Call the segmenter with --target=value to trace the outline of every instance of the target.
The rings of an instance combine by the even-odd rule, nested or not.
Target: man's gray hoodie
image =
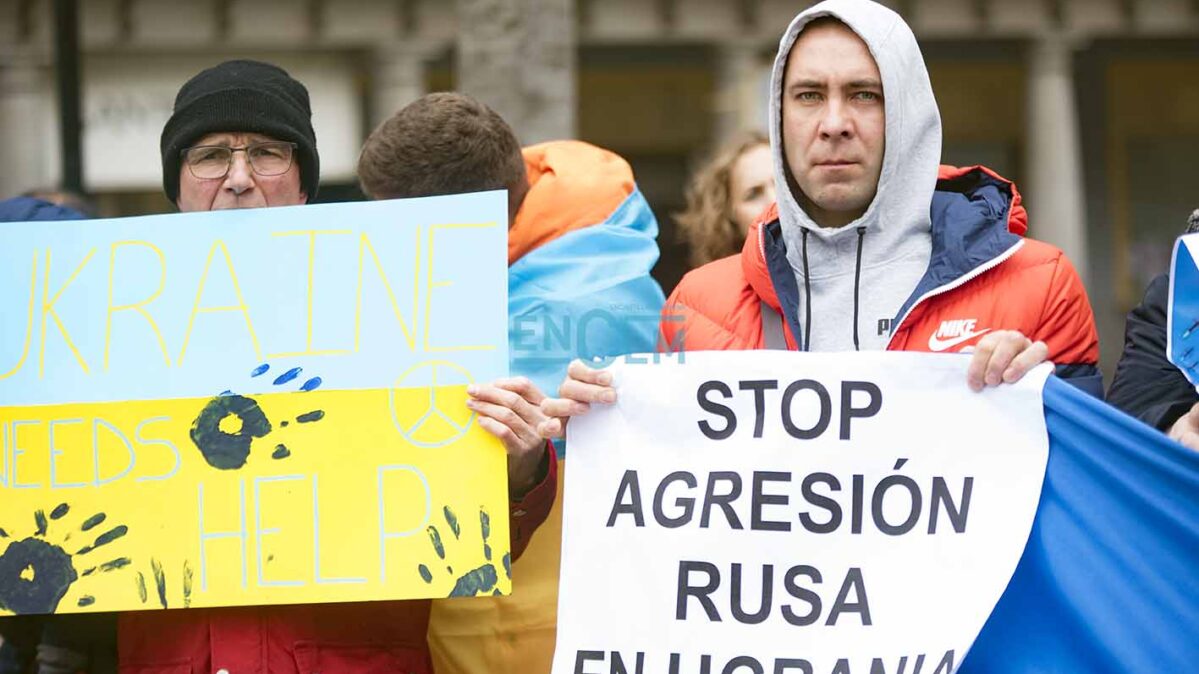
[[[771,76],[769,116],[770,133],[782,234],[800,292],[798,322],[809,335],[809,348],[815,352],[855,349],[855,307],[858,319],[857,334],[861,349],[885,349],[890,334],[876,329],[880,320],[892,319],[925,273],[931,255],[930,210],[940,160],[942,136],[940,117],[923,58],[913,34],[898,14],[869,0],[825,0],[796,16],[781,41]],[[783,82],[788,56],[799,34],[810,20],[829,15],[845,23],[865,42],[876,62],[882,79],[885,110],[885,150],[877,193],[861,218],[843,227],[826,229],[813,222],[789,188],[781,127]],[[811,303],[811,325],[806,321],[808,299]]]

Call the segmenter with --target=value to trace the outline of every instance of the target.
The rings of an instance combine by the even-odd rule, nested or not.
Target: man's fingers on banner
[[[468,407],[478,413],[480,424],[487,430],[506,444],[513,444],[513,449],[525,449],[530,445],[538,445],[543,441],[537,432],[535,423],[530,423],[512,410],[504,406],[478,401],[467,401]]]
[[[1014,383],[1020,379],[1036,366],[1047,360],[1049,351],[1047,345],[1041,340],[1033,343],[1016,356],[1003,374],[1003,381],[1007,383]]]
[[[521,426],[527,425],[518,413],[508,407],[480,400],[468,399],[466,403],[467,407],[476,412],[482,418],[489,418],[517,431]]]
[[[597,385],[567,378],[562,384],[559,391],[561,397],[567,399],[585,403],[616,403],[616,390],[608,386]]]
[[[1199,451],[1199,430],[1189,418],[1184,417],[1175,427],[1174,431],[1169,435],[1173,440],[1192,450]]]
[[[993,338],[996,333],[990,333],[982,338],[977,344],[973,352],[967,372],[967,382],[969,387],[976,392],[982,390],[985,385],[985,372],[994,350],[996,342]]]
[[[1199,403],[1196,404],[1173,424],[1168,435],[1173,440],[1193,450],[1199,451]]]
[[[504,389],[518,394],[532,405],[536,406],[540,404],[546,397],[542,391],[530,380],[526,377],[513,377],[496,381],[496,385]]]
[[[485,409],[471,403],[486,403],[508,410],[532,428],[544,420],[545,416],[537,405],[532,404],[521,395],[496,385],[470,385],[467,390],[468,395],[472,397],[467,401],[467,405],[470,409],[482,412]],[[503,414],[487,414],[504,423],[509,423],[507,415]]]
[[[580,360],[576,359],[569,364],[567,372],[568,377],[568,381],[572,379],[587,383],[603,386],[607,386],[611,385],[613,380],[611,372],[592,368]]]
[[[561,398],[547,398],[540,404],[540,409],[546,416],[551,417],[566,418],[587,413],[591,408],[590,404],[571,399]]]
[[[996,331],[988,334],[979,340],[972,356],[967,373],[967,384],[973,391],[980,391],[986,386],[994,386],[1006,381],[1017,381],[1025,372],[1006,380],[1005,375],[1016,357],[1033,346],[1030,340],[1018,331]]]
[[[537,429],[540,436],[545,439],[550,440],[564,437],[566,424],[569,418],[551,418],[539,425]]]
[[[1199,433],[1191,432],[1187,432],[1177,439],[1178,442],[1189,449],[1195,451],[1199,451]]]
[[[1004,381],[1003,375],[1016,356],[1022,352],[1031,342],[1018,332],[1008,331],[1002,331],[997,338],[995,346],[988,361],[984,377],[985,385],[990,386],[996,386]]]
[[[537,429],[539,434],[546,439],[560,438],[564,436],[567,424],[572,416],[586,414],[591,408],[590,404],[576,399],[566,398],[545,398],[540,406],[542,412],[551,418],[538,425]]]
[[[522,424],[518,427],[514,427],[489,417],[481,415],[477,418],[480,426],[485,430],[500,440],[510,455],[514,451],[519,451],[530,444],[543,442],[542,438],[534,433],[534,429]]]

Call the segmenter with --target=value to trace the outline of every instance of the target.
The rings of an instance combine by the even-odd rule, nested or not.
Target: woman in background
[[[735,138],[694,175],[687,191],[687,209],[675,217],[680,229],[680,238],[690,246],[690,262],[693,267],[740,252],[748,230],[755,220],[776,199],[769,142],[766,136],[758,132],[746,132]]]

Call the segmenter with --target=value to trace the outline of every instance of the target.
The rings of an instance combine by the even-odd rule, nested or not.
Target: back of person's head
[[[278,140],[295,143],[301,187],[310,200],[315,196],[319,185],[319,160],[308,90],[280,66],[253,60],[229,60],[200,72],[185,83],[176,96],[172,115],[163,128],[160,141],[164,191],[171,202],[178,200],[182,151],[207,134],[242,132],[262,134]]]
[[[718,150],[716,154],[693,175],[686,192],[687,209],[675,216],[681,240],[689,245],[691,264],[696,267],[738,252],[746,239],[746,229],[734,214],[733,173],[738,160],[748,152],[759,147],[769,147],[769,139],[761,132],[751,131],[739,134]]]
[[[503,189],[509,190],[510,211],[514,214],[527,189],[527,175],[520,145],[511,127],[492,109],[469,96],[450,92],[427,94],[403,108],[373,131],[364,144],[358,163],[358,174],[363,191],[374,199],[422,197]]]
[[[74,209],[56,204],[44,199],[27,196],[21,196],[0,201],[0,222],[56,221],[63,220],[78,220],[87,219],[87,215]]]

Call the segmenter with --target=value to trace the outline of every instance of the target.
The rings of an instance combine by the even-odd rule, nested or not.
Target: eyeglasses
[[[207,180],[224,178],[232,167],[233,154],[240,151],[245,152],[251,170],[256,174],[262,176],[274,176],[286,173],[292,165],[296,143],[281,141],[267,141],[248,144],[242,147],[210,146],[196,146],[184,149],[182,153],[183,160],[194,177]]]

